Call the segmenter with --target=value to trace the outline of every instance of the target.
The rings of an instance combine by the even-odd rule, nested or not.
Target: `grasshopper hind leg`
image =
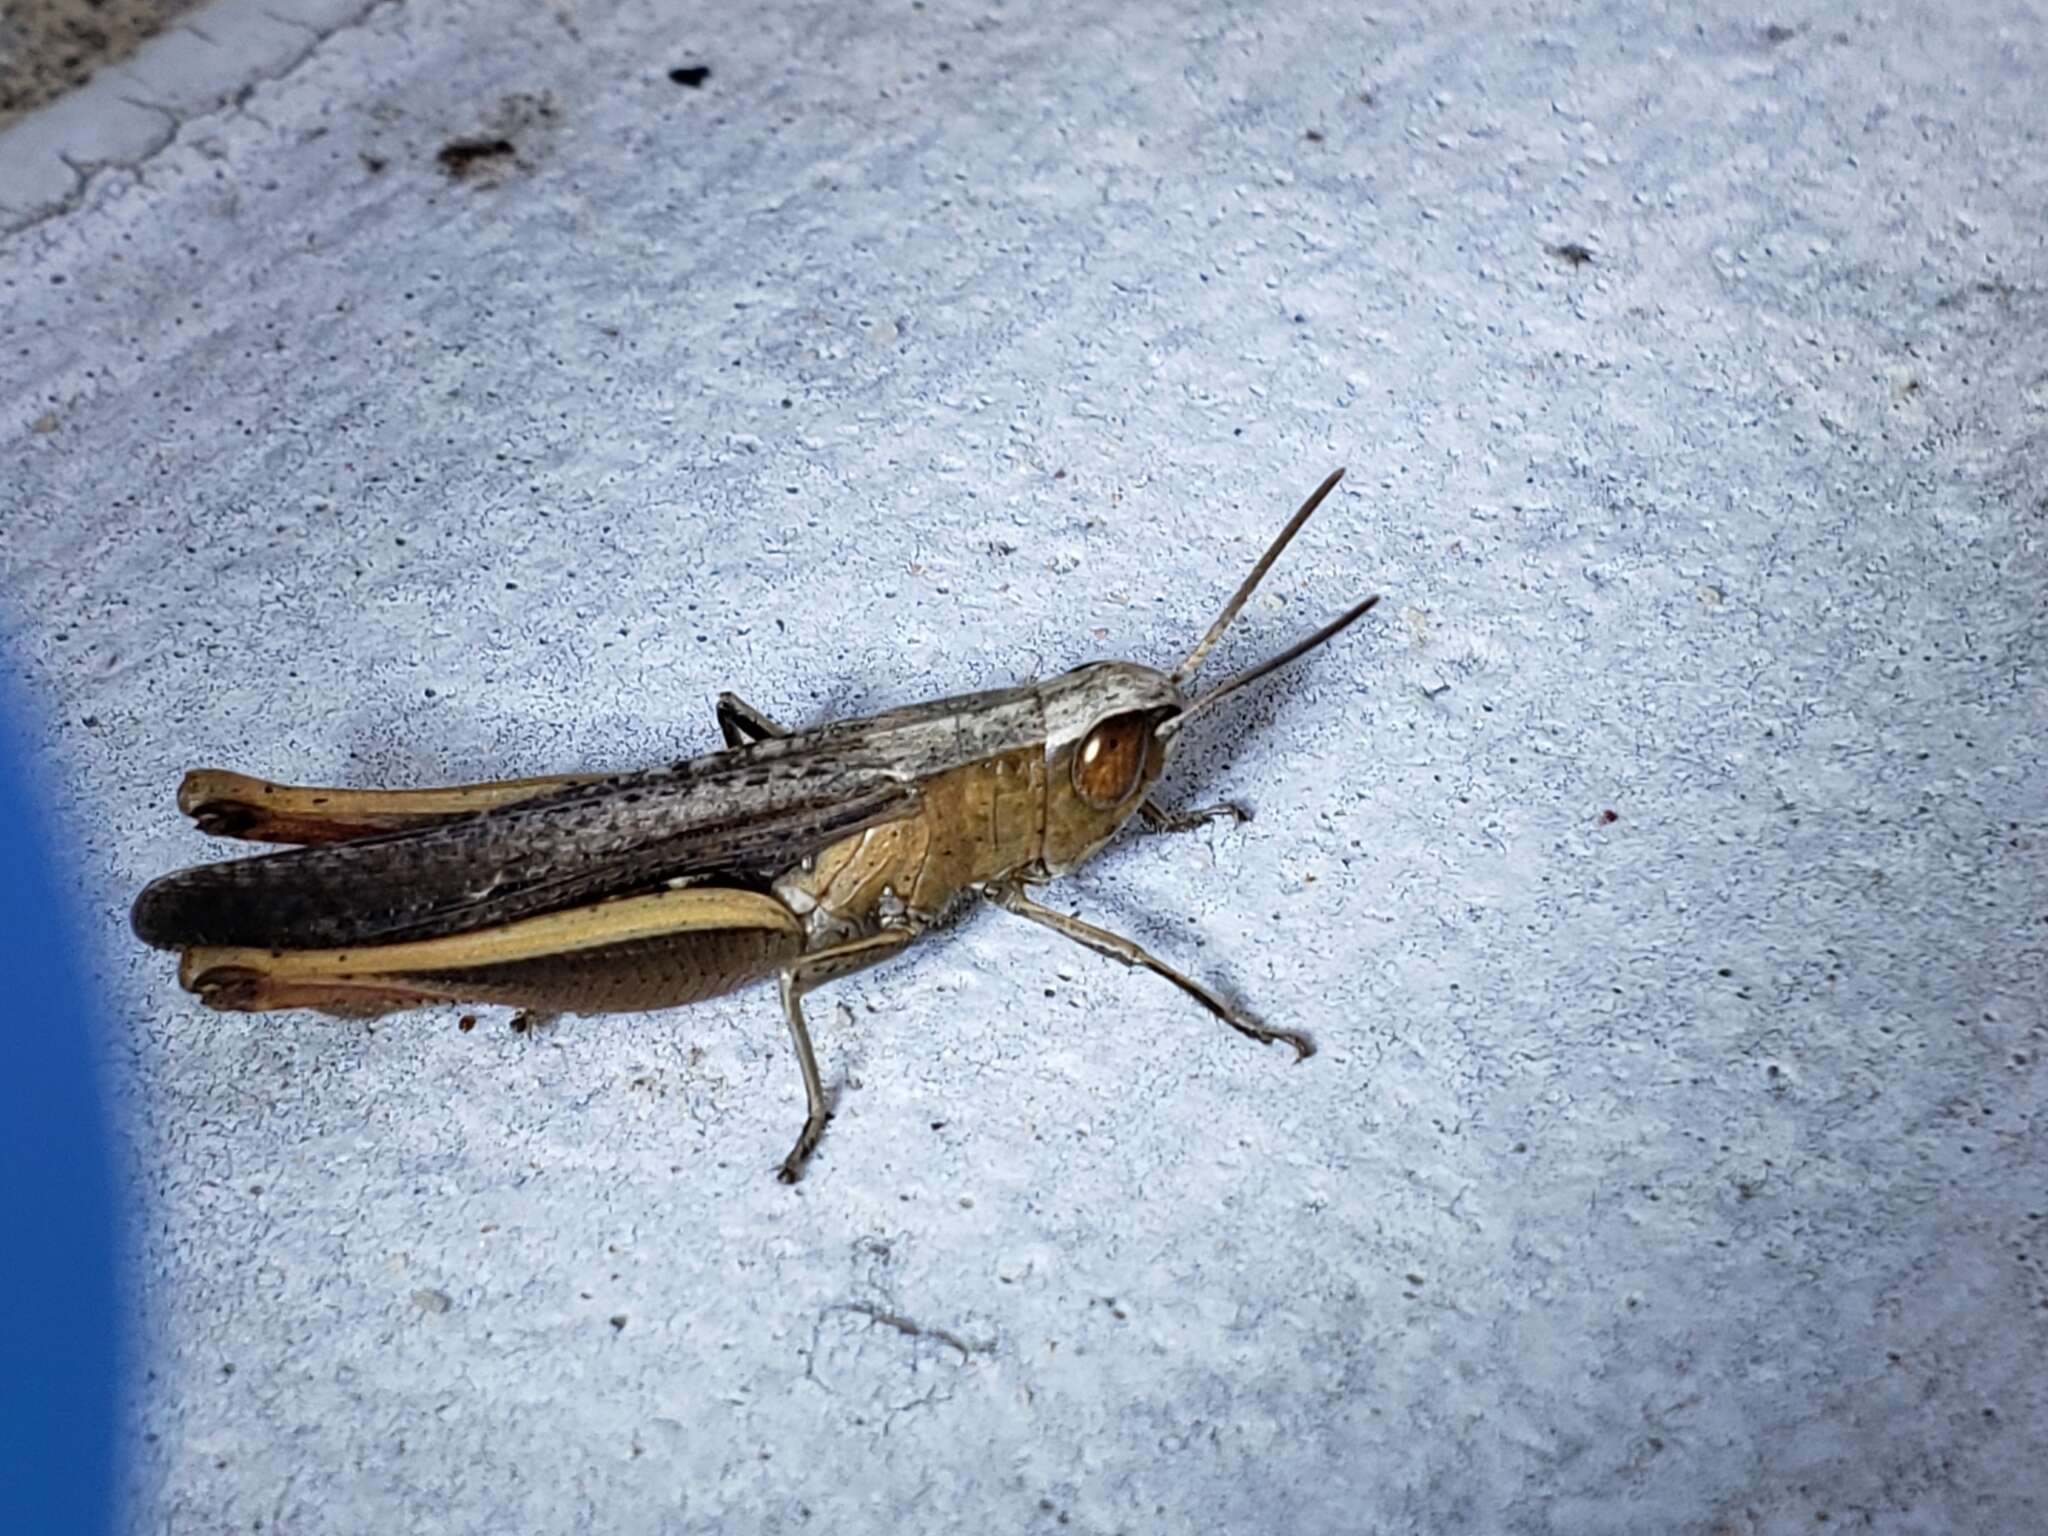
[[[187,772],[178,790],[177,803],[203,833],[221,837],[282,844],[314,845],[425,827],[574,788],[592,781],[590,775],[563,775],[408,790],[372,790],[286,785],[224,770],[200,769]]]
[[[802,957],[803,939],[798,921],[778,901],[752,892],[695,887],[609,901],[443,938],[322,950],[278,950],[250,947],[194,946],[181,957],[180,982],[211,1008],[245,1013],[302,1007],[345,1016],[369,1015],[433,1003],[497,1003],[523,1010],[530,1023],[565,1013],[585,1015],[662,1010],[706,1000],[771,977]]]
[[[777,1171],[784,1183],[797,1181],[832,1114],[800,1003],[817,986],[881,962],[915,939],[920,925],[909,919],[875,934],[805,954],[799,920],[772,897],[744,891],[695,886],[607,902],[445,938],[319,951],[202,946],[185,951],[180,972],[183,985],[214,1009],[261,1012],[303,1007],[343,1017],[370,1017],[426,1004],[484,1002],[513,1006],[530,1029],[555,1015],[652,1011],[702,1001],[759,980],[779,978],[786,1020],[806,1092],[806,1118],[798,1140]]]

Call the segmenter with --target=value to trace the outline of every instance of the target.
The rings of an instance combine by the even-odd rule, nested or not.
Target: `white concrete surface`
[[[175,107],[153,147],[24,199],[0,248],[0,578],[71,816],[128,1124],[145,1335],[131,1443],[134,1531],[518,1531],[2029,1532],[2048,1520],[2048,1157],[2044,1157],[2044,475],[2048,412],[2048,23],[2033,3],[1840,7],[960,5],[380,5],[213,106]],[[1174,776],[1177,799],[1249,798],[1251,827],[1121,845],[1062,894],[1321,1041],[1302,1067],[1216,1027],[1168,989],[991,912],[816,1000],[840,1118],[798,1192],[771,1182],[800,1100],[770,994],[668,1016],[568,1022],[534,1042],[446,1010],[369,1026],[203,1014],[124,927],[143,880],[214,852],[173,813],[177,774],[210,763],[296,780],[399,783],[643,763],[708,746],[720,687],[795,721],[1005,681],[1100,654],[1176,658],[1298,496],[1339,461],[1353,473],[1226,647],[1241,664],[1374,587],[1390,599],[1359,633],[1220,723]],[[516,146],[458,182],[436,153],[473,135]]]

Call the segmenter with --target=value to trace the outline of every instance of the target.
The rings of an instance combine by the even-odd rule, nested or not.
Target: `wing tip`
[[[153,948],[175,950],[191,942],[189,903],[179,875],[160,877],[147,885],[137,897],[130,911],[130,926],[136,937]]]

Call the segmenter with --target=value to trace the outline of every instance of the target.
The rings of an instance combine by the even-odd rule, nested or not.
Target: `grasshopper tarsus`
[[[776,1180],[785,1185],[793,1185],[799,1182],[807,1165],[832,1117],[832,1112],[828,1108],[821,1113],[807,1117],[804,1127],[795,1146],[776,1169]]]
[[[1146,799],[1138,809],[1147,831],[1173,833],[1195,830],[1214,821],[1229,819],[1241,825],[1252,820],[1253,814],[1250,808],[1238,802],[1228,801],[1182,811],[1172,811],[1158,805],[1154,800]]]
[[[1286,1044],[1296,1052],[1296,1062],[1304,1061],[1315,1054],[1316,1048],[1310,1039],[1299,1032],[1249,1024],[1231,1019],[1232,1026],[1249,1037],[1263,1044]]]
[[[1263,1025],[1248,1015],[1227,1006],[1216,1010],[1219,1018],[1245,1037],[1263,1045],[1284,1044],[1294,1049],[1296,1062],[1304,1061],[1315,1054],[1316,1047],[1308,1037],[1300,1032]]]

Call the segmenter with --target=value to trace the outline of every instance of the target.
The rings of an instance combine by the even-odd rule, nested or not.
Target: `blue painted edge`
[[[109,1530],[117,1493],[116,1425],[126,1328],[118,1279],[120,1245],[97,1016],[83,985],[71,921],[82,875],[51,862],[51,806],[33,792],[35,780],[24,755],[20,697],[11,667],[0,663],[0,1010],[5,1014],[6,1058],[0,1069],[0,1270],[0,1504],[9,1530],[94,1533]]]

